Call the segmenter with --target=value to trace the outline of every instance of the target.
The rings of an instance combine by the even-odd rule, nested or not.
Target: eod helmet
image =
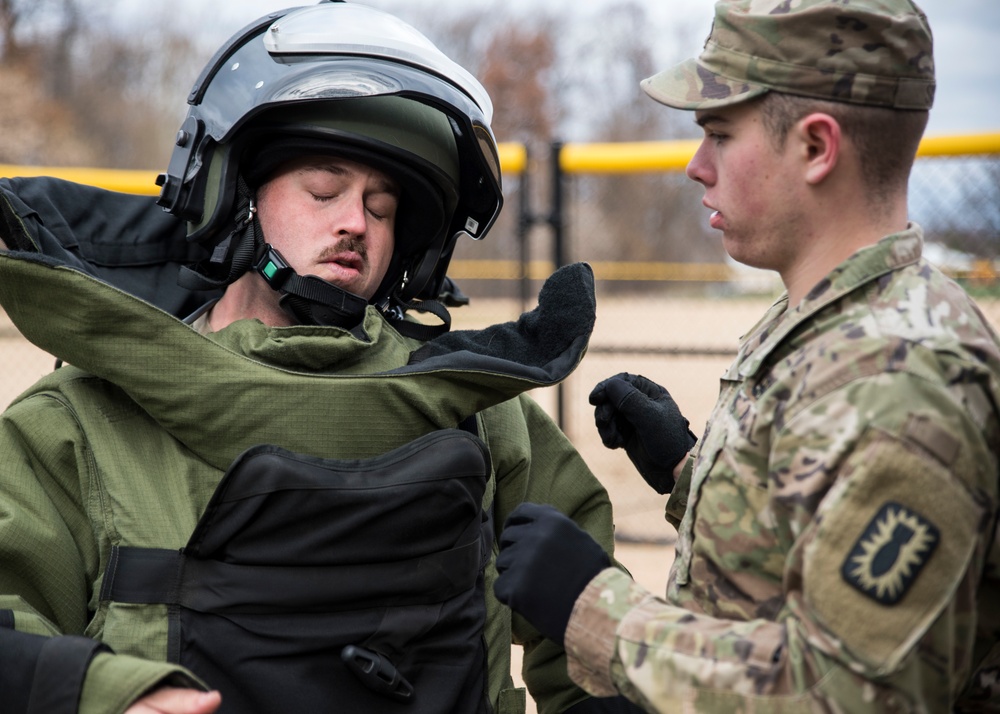
[[[313,6],[293,8],[264,16],[234,35],[207,64],[188,96],[189,112],[181,127],[166,174],[160,175],[160,206],[188,222],[188,239],[204,246],[208,257],[183,278],[192,287],[224,286],[254,267],[290,300],[287,306],[304,322],[341,325],[338,311],[363,309],[364,301],[312,276],[298,277],[268,250],[253,211],[253,193],[283,161],[305,154],[327,154],[366,163],[393,176],[401,188],[393,256],[387,276],[370,301],[387,310],[439,295],[456,241],[461,234],[480,240],[494,223],[502,203],[500,171],[495,139],[490,128],[492,104],[481,84],[415,29],[392,15],[362,5],[326,0]]]

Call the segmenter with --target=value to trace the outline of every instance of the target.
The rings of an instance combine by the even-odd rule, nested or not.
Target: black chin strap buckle
[[[265,244],[262,253],[253,266],[254,271],[261,275],[271,288],[279,291],[294,271],[279,252],[268,244]]]
[[[363,323],[368,302],[364,299],[314,275],[299,276],[277,250],[265,242],[259,255],[253,262],[252,269],[263,278],[270,287],[281,294],[280,305],[301,324],[341,327],[352,331]]]

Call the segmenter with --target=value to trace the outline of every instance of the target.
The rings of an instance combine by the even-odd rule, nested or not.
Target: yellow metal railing
[[[566,173],[623,173],[677,171],[683,170],[699,146],[701,140],[597,143],[564,143],[560,156],[560,166]],[[925,137],[918,150],[918,157],[1000,154],[1000,132],[930,137]]]
[[[596,143],[567,143],[561,146],[559,168],[566,173],[625,173],[682,171],[698,147],[699,140],[679,141]],[[88,168],[0,165],[0,176],[52,176],[116,191],[157,196],[159,188],[155,183],[157,173],[152,171]],[[731,270],[725,264],[709,264],[617,261],[592,263],[596,278],[605,280],[674,281],[724,281],[731,278]],[[548,261],[533,261],[523,266],[517,261],[493,260],[454,260],[450,272],[457,279],[541,279],[550,274],[555,267]],[[928,137],[921,142],[917,157],[1000,155],[1000,132]],[[518,142],[505,142],[498,145],[501,168],[505,175],[518,175],[529,171],[527,148]]]
[[[155,183],[157,172],[142,170],[133,170],[48,166],[24,166],[0,164],[0,177],[22,177],[49,176],[119,192],[147,195],[158,195],[160,190]]]
[[[700,140],[681,141],[592,143],[568,143],[563,145],[560,155],[560,166],[566,173],[622,173],[680,171],[684,169],[700,144]]]
[[[506,174],[520,174],[527,170],[528,157],[527,153],[527,149],[524,144],[512,142],[503,142],[498,144],[498,149],[501,167],[502,172]]]
[[[732,278],[732,271],[728,265],[721,263],[679,263],[644,261],[588,261],[593,269],[596,280],[667,281],[722,282]],[[519,261],[488,259],[480,260],[456,259],[451,262],[448,275],[457,280],[484,279],[515,280],[525,277],[535,280],[545,280],[556,268],[551,261],[539,260],[529,261],[522,270],[522,265]]]
[[[597,143],[565,143],[560,153],[560,166],[566,173],[627,173],[683,170],[699,145],[699,140]],[[155,183],[157,171],[47,166],[43,167],[0,164],[0,176],[51,176],[116,191],[156,196],[160,189]],[[1000,132],[928,137],[923,140],[918,151],[918,157],[1000,154]],[[503,142],[498,145],[501,168],[505,174],[521,174],[527,170],[528,157],[526,146],[515,142]]]
[[[925,137],[918,148],[917,157],[943,156],[954,156],[1000,154],[1000,132],[986,133],[929,137]]]

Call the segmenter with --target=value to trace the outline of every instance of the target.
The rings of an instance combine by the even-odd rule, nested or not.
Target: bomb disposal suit
[[[542,713],[603,706],[569,682],[563,651],[502,609],[492,596],[494,537],[509,510],[524,499],[553,503],[612,550],[611,508],[606,493],[556,426],[523,392],[560,381],[577,366],[595,319],[592,274],[582,264],[558,271],[544,287],[537,308],[514,322],[478,331],[447,332],[447,310],[434,299],[452,290],[445,273],[458,236],[484,237],[501,206],[499,160],[489,123],[492,107],[481,85],[415,31],[391,16],[361,6],[327,2],[260,18],[222,47],[197,80],[158,199],[118,194],[47,178],[0,181],[0,235],[10,250],[0,254],[0,301],[25,337],[66,363],[11,403],[0,422],[0,680],[5,712],[119,712],[161,685],[219,689],[224,712],[514,712],[525,710],[525,691],[514,688],[509,672],[511,639],[525,645],[524,678]],[[392,265],[375,296],[366,301],[315,277],[298,275],[271,249],[255,215],[254,191],[282,161],[304,154],[325,154],[367,164],[393,177],[401,187]],[[212,333],[195,310],[250,269],[262,274],[299,324],[280,328],[245,318]],[[418,306],[442,320],[416,321],[407,314]]]

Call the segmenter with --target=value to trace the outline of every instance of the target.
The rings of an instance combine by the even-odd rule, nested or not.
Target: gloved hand
[[[499,576],[494,585],[496,598],[523,616],[546,637],[562,645],[572,609],[581,592],[598,573],[611,565],[610,557],[597,542],[570,519],[551,506],[522,502],[506,519],[500,538],[500,552],[496,560],[496,568]]]
[[[640,375],[621,373],[599,383],[590,394],[589,401],[595,408],[595,421],[604,446],[611,449],[624,448],[630,459],[644,479],[660,494],[669,493],[674,485],[673,469],[697,443],[697,437],[688,429],[689,424],[666,389]]]

